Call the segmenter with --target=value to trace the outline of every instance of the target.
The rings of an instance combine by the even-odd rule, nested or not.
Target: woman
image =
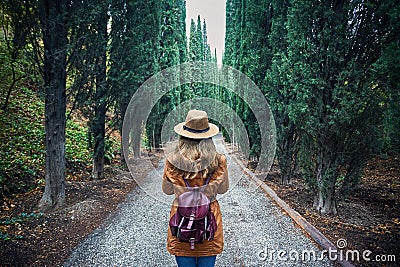
[[[170,218],[177,212],[177,199],[182,193],[188,191],[184,180],[186,179],[190,187],[200,187],[204,185],[208,177],[209,181],[205,188],[204,192],[211,201],[210,208],[216,219],[217,227],[212,240],[206,240],[196,245],[192,250],[189,243],[180,241],[177,237],[172,235],[170,227],[168,230],[167,249],[173,255],[175,255],[178,266],[183,266],[187,267],[196,266],[206,267],[215,265],[216,255],[223,253],[223,235],[222,218],[219,204],[216,199],[216,195],[225,193],[229,187],[227,164],[225,156],[216,152],[216,149],[211,137],[217,134],[219,130],[217,126],[208,122],[207,112],[198,110],[192,110],[187,113],[186,121],[175,126],[174,131],[179,134],[179,141],[177,146],[172,154],[167,156],[167,160],[165,165],[162,186],[163,192],[169,195],[175,194],[175,199],[171,209]]]

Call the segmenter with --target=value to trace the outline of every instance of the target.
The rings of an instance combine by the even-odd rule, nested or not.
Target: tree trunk
[[[286,122],[285,126],[280,128],[282,137],[277,140],[280,141],[280,146],[278,146],[278,160],[279,166],[281,170],[281,182],[283,185],[287,185],[291,183],[291,179],[295,173],[297,162],[296,164],[298,150],[297,145],[298,147],[298,136],[295,131],[294,125],[288,126]],[[288,130],[289,126],[292,129]],[[283,129],[286,128],[286,130]]]
[[[289,185],[291,182],[291,177],[293,173],[292,168],[292,152],[290,149],[290,144],[288,144],[290,139],[282,140],[282,144],[279,148],[278,161],[281,172],[281,184],[285,185]]]
[[[46,149],[45,158],[45,191],[39,203],[39,207],[44,210],[60,207],[64,205],[65,197],[65,172],[66,168],[65,153],[66,102],[66,54],[67,38],[66,15],[65,10],[66,4],[62,1],[56,1],[42,0],[40,3],[40,18],[43,35],[44,51],[45,113],[45,145]]]
[[[281,176],[281,184],[283,185],[287,185],[291,184],[291,179],[290,172],[291,174],[290,167],[288,164],[285,169],[282,171]]]
[[[14,58],[12,64],[11,62],[12,76],[12,81],[8,88],[5,101],[2,107],[2,110],[5,112],[8,106],[9,100],[13,89],[18,80],[22,79],[24,77],[22,76],[21,76],[17,78],[16,76],[14,63],[15,61],[15,59]]]
[[[144,120],[143,117],[143,112],[140,107],[137,105],[133,107],[129,107],[134,110],[127,110],[128,113],[129,111],[130,121],[129,119],[131,127],[129,130],[129,136],[130,140],[129,145],[132,149],[134,154],[134,158],[137,159],[141,158],[141,154],[140,147],[141,142],[142,124]]]
[[[130,113],[127,109],[127,104],[126,104],[120,99],[121,102],[119,106],[119,111],[121,115],[122,119],[122,122],[120,126],[121,144],[121,149],[120,153],[121,163],[122,165],[130,163],[126,161],[129,159],[124,156],[124,152],[126,152],[128,156],[129,154],[130,140],[130,129],[127,129],[127,132],[128,136],[124,136],[123,131],[125,130],[124,127],[127,127],[124,123],[126,119],[128,122],[132,121],[132,117]],[[125,117],[128,116],[128,119]]]
[[[318,187],[314,195],[314,199],[313,206],[318,212],[325,214],[332,214],[336,215],[337,213],[337,208],[335,194],[335,188],[331,186],[332,187],[326,188],[324,193],[321,187]]]
[[[96,102],[95,115],[95,120],[93,128],[93,132],[95,141],[94,143],[92,175],[92,179],[104,179],[105,145],[105,115],[106,109],[105,105],[100,104]]]
[[[336,171],[331,169],[332,155],[330,149],[326,148],[326,150],[319,153],[316,176],[317,178],[317,185],[314,196],[314,201],[313,206],[318,212],[326,214],[337,214],[336,202],[335,195],[335,186],[337,174]]]
[[[326,192],[324,200],[324,205],[322,206],[321,213],[328,214],[332,214],[336,215],[337,213],[336,201],[335,196],[335,187],[334,185],[330,185],[326,190]]]
[[[137,159],[141,158],[140,144],[141,140],[141,122],[142,122],[141,120],[134,124],[134,125],[131,130],[131,144],[134,154],[134,158]]]
[[[96,79],[96,92],[94,102],[95,100],[95,116],[94,118],[92,132],[94,136],[93,158],[92,179],[104,179],[105,145],[105,123],[107,108],[107,95],[106,72],[106,62],[107,54],[106,56],[107,40],[107,23],[108,19],[106,6],[100,15],[98,21],[98,31],[100,35],[100,43],[99,45],[101,53],[97,59],[97,67],[98,69]]]
[[[143,115],[143,111],[137,105],[133,106],[132,105],[127,109],[128,105],[120,106],[121,113],[123,117],[124,124],[120,131],[123,138],[121,140],[121,163],[123,163],[124,154],[124,150],[127,157],[125,157],[126,164],[129,164],[128,160],[132,149],[135,160],[141,157],[140,149],[141,139],[141,133],[143,118],[142,120]],[[125,130],[125,136],[123,133]]]

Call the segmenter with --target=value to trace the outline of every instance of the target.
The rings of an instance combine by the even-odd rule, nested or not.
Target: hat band
[[[210,127],[205,128],[207,129],[199,130],[193,129],[188,127],[184,125],[183,124],[183,129],[192,133],[203,133],[209,131]]]

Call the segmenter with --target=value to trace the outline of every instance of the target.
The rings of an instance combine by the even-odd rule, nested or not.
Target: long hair
[[[169,159],[175,168],[180,170],[185,178],[190,179],[195,177],[200,173],[202,178],[206,178],[208,174],[212,174],[216,170],[218,166],[218,159],[216,149],[213,141],[211,138],[203,139],[193,139],[180,136],[178,143],[174,151],[173,155]]]

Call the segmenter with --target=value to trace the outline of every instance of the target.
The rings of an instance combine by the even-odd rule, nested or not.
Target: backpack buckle
[[[190,216],[189,221],[187,227],[189,229],[191,229],[194,221],[195,219],[195,215],[193,212]]]
[[[190,245],[190,249],[193,250],[195,249],[194,245],[195,241],[195,238],[191,238],[189,239]]]

